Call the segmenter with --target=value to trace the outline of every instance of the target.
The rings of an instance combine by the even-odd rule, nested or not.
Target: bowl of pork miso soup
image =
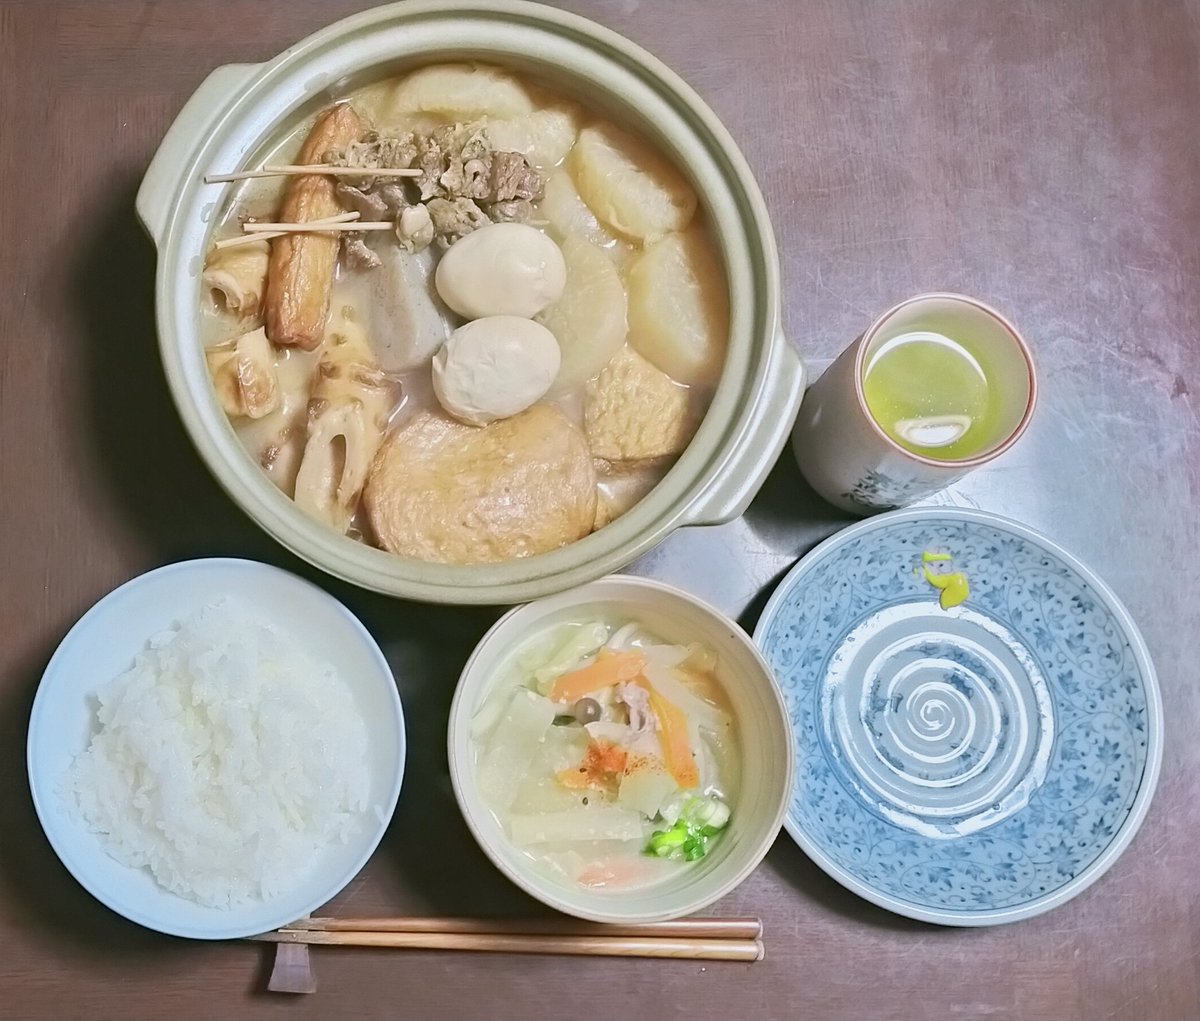
[[[791,782],[793,754],[787,715],[768,668],[739,625],[683,591],[654,581],[618,575],[515,609],[499,621],[480,643],[462,674],[449,719],[449,757],[455,794],[472,833],[499,870],[528,893],[558,910],[603,923],[664,920],[696,911],[730,892],[755,868],[778,833]]]
[[[718,523],[742,512],[783,444],[803,388],[802,364],[779,330],[778,258],[761,194],[730,137],[699,97],[649,54],[586,20],[534,4],[461,5],[405,3],[370,11],[329,27],[265,65],[219,67],[192,97],[163,142],[139,193],[138,210],[159,248],[158,320],[166,374],[185,423],[206,462],[236,501],[275,538],[331,574],[395,595],[452,602],[514,602],[578,584],[622,566],[682,524]]]

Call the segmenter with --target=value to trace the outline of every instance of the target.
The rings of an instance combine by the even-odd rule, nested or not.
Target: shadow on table
[[[526,913],[533,904],[504,880],[478,849],[459,813],[447,775],[446,726],[456,679],[472,648],[501,611],[496,609],[423,606],[369,593],[331,578],[290,554],[264,533],[224,494],[195,451],[172,402],[158,352],[154,311],[155,249],[138,224],[133,206],[137,182],[132,176],[111,190],[112,198],[85,229],[78,257],[68,270],[78,324],[81,393],[71,395],[76,415],[75,441],[80,474],[92,477],[158,564],[205,556],[240,556],[271,563],[314,582],[351,608],[376,638],[390,661],[400,690],[408,731],[406,774],[397,814],[376,858],[394,863],[403,890],[428,900],[428,910],[439,914]],[[100,947],[171,946],[103,909],[69,879],[46,843],[27,797],[4,802],[5,835],[0,850],[19,899],[38,924]],[[9,775],[22,775],[28,709],[44,662],[31,663],[17,703],[1,707],[15,765]]]
[[[156,347],[153,294],[155,259],[153,247],[141,232],[133,211],[134,181],[114,187],[110,204],[82,226],[78,257],[67,268],[67,294],[80,327],[55,340],[61,343],[82,338],[76,357],[85,370],[71,376],[83,390],[58,397],[76,417],[71,454],[79,459],[80,475],[94,477],[161,562],[215,552],[259,556],[267,543],[222,494],[193,451],[171,403]],[[66,871],[42,834],[24,778],[28,718],[38,682],[54,648],[48,646],[23,661],[0,691],[0,768],[9,781],[9,794],[0,802],[0,882],[6,887],[4,901],[26,932],[77,945],[83,953],[102,960],[127,955],[180,953],[186,943],[151,933],[100,906]],[[63,295],[62,269],[56,266],[42,288],[47,295]]]
[[[803,897],[815,902],[827,911],[882,930],[933,934],[951,932],[947,928],[898,915],[883,909],[860,897],[835,881],[808,857],[786,832],[781,832],[767,856],[767,861],[777,874]]]
[[[828,503],[815,492],[799,470],[789,440],[744,516],[745,523],[764,545],[776,549],[793,548],[798,555],[822,539],[858,520],[855,516]],[[797,540],[805,541],[797,548]]]
[[[394,863],[413,911],[444,916],[529,915],[544,910],[507,881],[483,854],[464,822],[453,793],[448,770],[447,731],[450,707],[458,677],[473,647],[503,610],[496,608],[431,607],[386,600],[364,611],[364,623],[385,646],[401,690],[407,730],[408,748],[404,782],[396,814],[377,858]]]
[[[67,872],[48,843],[38,822],[27,783],[25,755],[29,715],[38,682],[53,649],[48,647],[21,664],[0,691],[0,772],[8,781],[8,792],[0,801],[0,881],[4,888],[3,902],[21,932],[59,944],[70,943],[82,954],[102,961],[118,956],[170,955],[184,951],[187,941],[171,939],[149,932],[98,904]]]
[[[214,553],[268,558],[279,549],[227,498],[195,452],[172,403],[157,347],[154,305],[155,249],[139,225],[132,207],[137,181],[130,179],[112,188],[110,201],[84,226],[76,260],[68,268],[72,305],[79,327],[69,333],[83,344],[77,355],[85,370],[73,376],[84,390],[72,396],[80,475],[90,476],[161,563]]]
[[[746,524],[772,549],[790,554],[792,558],[764,584],[738,617],[738,623],[752,635],[767,604],[783,580],[801,558],[826,539],[856,520],[825,503],[809,488],[789,456],[785,465],[782,456],[758,497],[746,514]]]
[[[751,634],[768,600],[796,561],[825,539],[855,521],[854,517],[824,501],[809,485],[799,470],[789,444],[784,449],[744,516],[744,523],[762,546],[776,554],[789,557],[788,562],[760,590],[739,617],[739,623]]]

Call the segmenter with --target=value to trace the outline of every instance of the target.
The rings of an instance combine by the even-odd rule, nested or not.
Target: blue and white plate
[[[945,925],[982,925],[1026,919],[1063,903],[1097,880],[1128,845],[1146,814],[1159,774],[1162,751],[1162,707],[1154,670],[1143,640],[1126,610],[1103,582],[1054,543],[1021,525],[985,512],[935,507],[895,512],[858,523],[819,545],[786,576],[765,609],[754,636],[784,691],[797,743],[796,781],[785,827],[816,863],[846,887],[890,911]],[[946,610],[922,570],[924,552],[950,554],[952,570],[967,573],[971,593],[962,605]]]

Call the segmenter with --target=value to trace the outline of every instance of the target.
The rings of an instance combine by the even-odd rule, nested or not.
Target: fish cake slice
[[[382,547],[394,553],[429,561],[460,564],[493,563],[549,551],[586,536],[592,530],[596,512],[596,479],[588,447],[579,429],[556,407],[539,403],[515,416],[480,427],[465,425],[438,413],[422,412],[388,437],[376,459],[363,499],[373,530]]]

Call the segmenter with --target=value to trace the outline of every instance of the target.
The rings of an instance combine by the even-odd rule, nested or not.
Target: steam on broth
[[[628,890],[666,880],[705,856],[721,840],[739,796],[738,737],[734,714],[716,677],[715,655],[704,645],[668,645],[636,622],[594,620],[564,624],[526,642],[502,669],[472,721],[471,738],[475,775],[480,795],[511,843],[544,873],[567,885],[602,891]]]
[[[313,517],[337,531],[401,555],[452,563],[494,562],[549,551],[585,536],[624,513],[657,483],[690,441],[709,403],[728,343],[728,302],[722,266],[689,181],[654,147],[567,98],[498,68],[439,64],[355,90],[282,134],[267,162],[330,165],[346,171],[250,180],[232,189],[203,272],[206,354],[218,398],[245,446],[274,484]],[[350,215],[365,226],[304,230],[228,245],[253,221],[301,224]],[[378,172],[410,169],[408,178]]]

